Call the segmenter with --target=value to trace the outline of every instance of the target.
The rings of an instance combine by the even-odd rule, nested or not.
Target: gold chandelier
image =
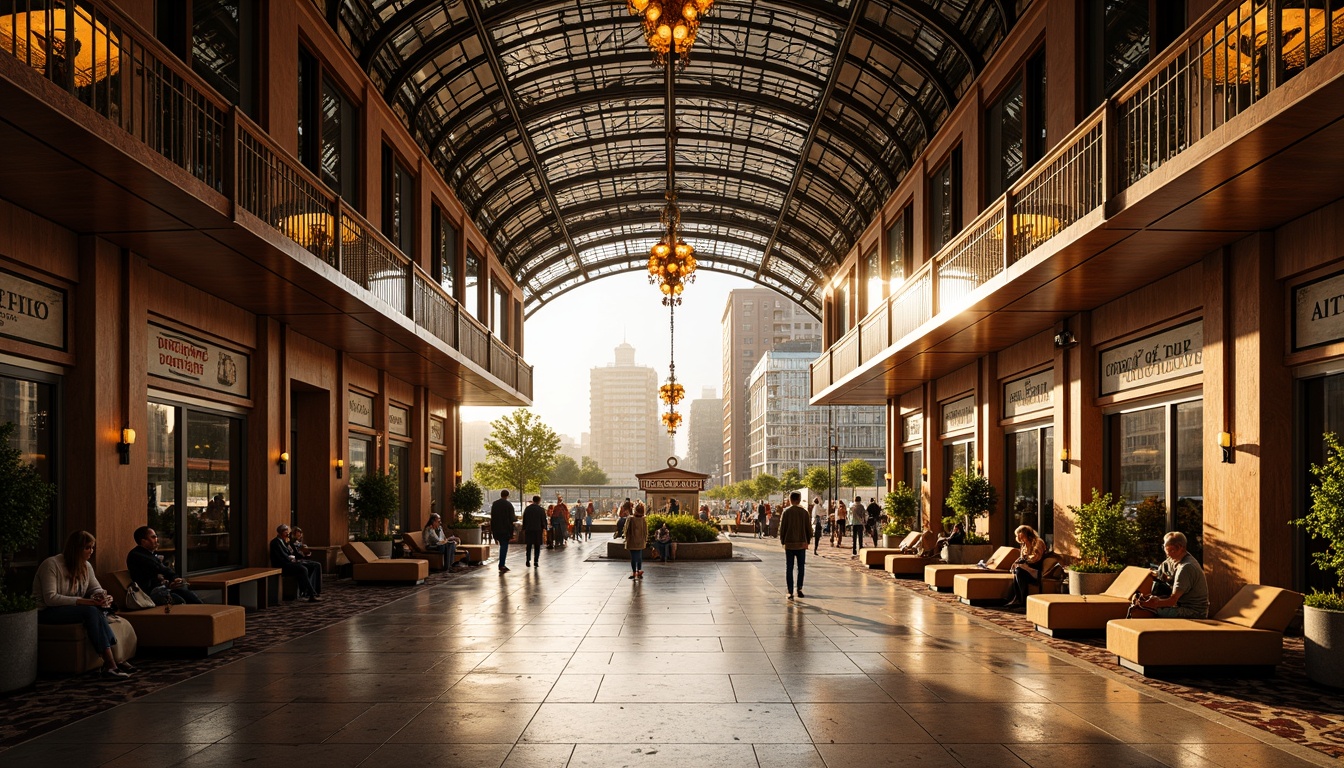
[[[714,0],[627,0],[630,14],[641,17],[645,39],[654,55],[654,64],[661,67],[667,62],[670,52],[674,52],[679,62],[679,66],[684,67],[689,57],[689,52],[695,41],[700,24],[700,19],[710,13],[714,5]]]
[[[669,436],[674,436],[682,421],[682,414],[674,410],[671,410],[661,415],[662,422],[666,428]]]
[[[668,201],[661,215],[660,221],[666,234],[651,249],[648,264],[649,280],[651,284],[657,285],[664,296],[663,303],[667,305],[681,302],[680,296],[686,284],[694,282],[694,274],[697,267],[694,248],[682,240],[679,233],[681,213],[676,203],[676,191],[669,190],[666,195]]]

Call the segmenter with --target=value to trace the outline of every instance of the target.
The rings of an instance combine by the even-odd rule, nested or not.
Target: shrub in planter
[[[694,519],[687,515],[664,515],[657,514],[647,516],[647,521],[650,543],[653,539],[654,534],[665,521],[668,525],[673,541],[680,543],[711,542],[717,540],[720,534],[717,527]]]
[[[0,693],[30,686],[37,677],[37,639],[36,602],[21,584],[11,583],[10,566],[15,554],[37,543],[44,522],[50,513],[56,487],[44,480],[11,442],[15,427],[13,423],[0,424],[0,647],[6,650],[0,657]]]
[[[375,470],[357,476],[351,483],[351,509],[354,517],[362,527],[363,531],[356,536],[359,541],[390,541],[393,536],[388,524],[396,517],[400,509],[398,480],[395,474]]]
[[[480,524],[473,515],[482,508],[484,501],[484,494],[480,486],[473,481],[469,480],[460,484],[453,490],[451,499],[454,512],[453,519],[444,525],[451,528],[477,528]]]
[[[1134,550],[1137,539],[1137,529],[1135,523],[1125,512],[1125,501],[1123,497],[1116,499],[1110,493],[1102,494],[1094,488],[1092,492],[1092,499],[1080,506],[1070,506],[1069,510],[1075,516],[1075,539],[1079,550],[1080,562],[1070,568],[1080,572],[1102,572],[1117,573],[1123,569],[1126,557]],[[1086,566],[1089,570],[1079,570],[1078,565]]]
[[[985,476],[975,473],[970,473],[958,468],[951,477],[951,487],[947,496],[947,505],[955,514],[944,519],[945,528],[950,529],[949,518],[953,526],[957,522],[962,522],[966,525],[967,543],[971,543],[976,517],[988,514],[997,506],[998,500],[997,491]]]
[[[1325,446],[1325,462],[1321,465],[1311,465],[1310,470],[1316,481],[1310,489],[1311,507],[1305,516],[1293,521],[1324,546],[1312,552],[1313,563],[1322,570],[1335,576],[1339,587],[1344,587],[1344,446],[1333,432],[1323,435]],[[1313,680],[1330,686],[1344,687],[1344,596],[1337,592],[1314,591],[1305,597],[1304,624],[1306,673]]]
[[[886,535],[904,535],[914,528],[919,509],[919,498],[915,491],[903,481],[899,481],[893,490],[887,494],[884,500],[884,509],[890,522],[882,532]],[[895,530],[888,531],[892,526],[896,526]]]

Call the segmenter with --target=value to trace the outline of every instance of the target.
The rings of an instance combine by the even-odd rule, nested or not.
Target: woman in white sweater
[[[126,661],[118,665],[112,649],[117,641],[102,610],[112,606],[112,598],[99,584],[90,561],[97,545],[93,535],[85,531],[77,531],[68,538],[62,553],[46,559],[39,565],[32,592],[39,604],[38,621],[44,624],[83,624],[90,641],[103,660],[102,676],[110,680],[125,680],[134,669]]]

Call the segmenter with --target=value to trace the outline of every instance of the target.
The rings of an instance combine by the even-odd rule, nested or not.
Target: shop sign
[[[1293,350],[1297,351],[1337,341],[1344,339],[1344,273],[1298,286],[1294,289]]]
[[[970,396],[945,404],[942,409],[943,420],[941,433],[946,434],[972,428],[975,423],[975,401],[973,396]]]
[[[650,491],[698,491],[702,490],[706,481],[699,478],[639,478],[639,486],[641,490]]]
[[[46,347],[62,350],[66,350],[66,292],[25,278],[7,271],[0,270],[0,335]]]
[[[1051,409],[1053,402],[1054,375],[1052,369],[1012,381],[1004,385],[1004,419]]]
[[[923,415],[921,411],[910,415],[903,419],[903,443],[919,442],[922,438],[923,428]]]
[[[410,428],[409,409],[394,405],[389,407],[388,424],[388,432],[395,435],[404,436],[410,436]]]
[[[431,417],[429,427],[430,443],[444,444],[444,422],[442,419]]]
[[[246,398],[249,394],[249,358],[245,354],[224,348],[199,338],[150,324],[148,350],[148,374],[164,378],[188,383],[219,392]]]
[[[370,428],[374,427],[373,414],[374,397],[351,391],[348,395],[348,420],[350,424]]]
[[[1100,393],[1104,396],[1162,382],[1202,374],[1202,321],[1196,321],[1113,348],[1100,352]]]

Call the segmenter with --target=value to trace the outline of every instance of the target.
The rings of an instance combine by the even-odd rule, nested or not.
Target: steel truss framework
[[[677,173],[686,239],[695,247],[701,268],[739,275],[776,289],[818,314],[824,281],[873,218],[1012,25],[1024,0],[720,0],[699,35],[690,66],[677,76]],[[458,194],[502,261],[523,286],[528,316],[554,297],[600,276],[645,268],[648,248],[657,241],[666,161],[662,71],[653,66],[638,24],[622,2],[565,0],[337,0],[331,17],[354,55]]]

